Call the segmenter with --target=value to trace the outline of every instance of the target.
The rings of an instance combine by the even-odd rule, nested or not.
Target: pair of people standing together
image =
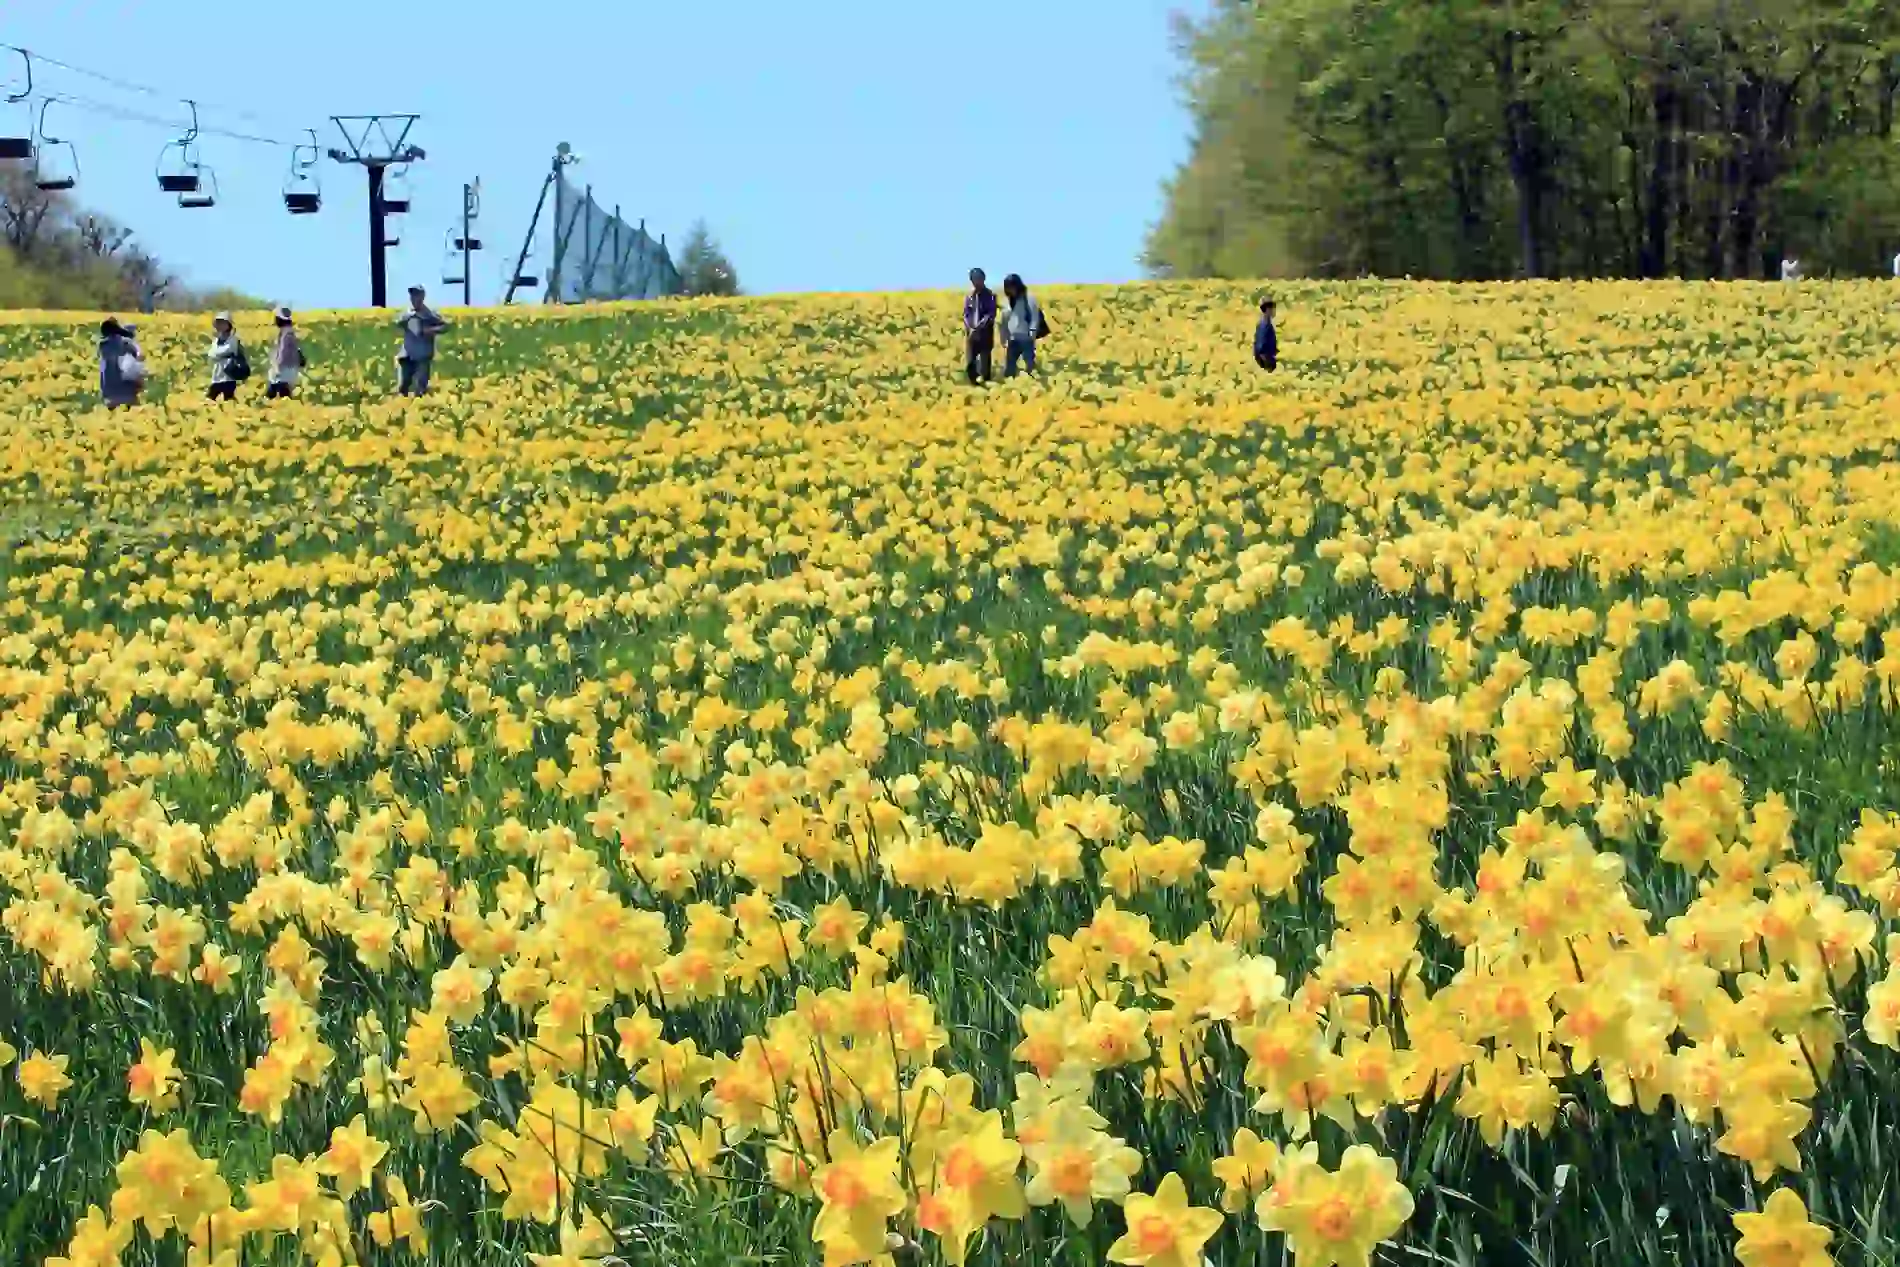
[[[1000,318],[1006,345],[1005,377],[1016,376],[1020,364],[1032,372],[1036,369],[1036,342],[1049,334],[1049,327],[1038,302],[1031,296],[1019,275],[1013,273],[1004,278],[1001,310],[996,293],[987,287],[985,270],[975,268],[969,273],[972,290],[964,305],[964,326],[966,338],[966,373],[972,384],[991,380],[995,337]]]
[[[238,384],[251,376],[250,364],[229,313],[220,313],[213,319],[214,340],[207,353],[212,375],[208,399],[220,401],[234,401]],[[276,331],[272,346],[265,398],[270,399],[290,399],[305,361],[290,309],[281,306],[272,314]]]

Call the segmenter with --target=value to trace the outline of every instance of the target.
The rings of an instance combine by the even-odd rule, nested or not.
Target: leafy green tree
[[[1166,206],[1147,243],[1147,266],[1168,275],[1386,274],[1457,278],[1610,276],[1769,277],[1784,253],[1840,270],[1867,271],[1898,250],[1893,123],[1900,82],[1900,6],[1872,0],[1219,0],[1205,19],[1178,25],[1183,87],[1196,122],[1191,154],[1168,185]]]
[[[180,287],[158,261],[134,241],[133,231],[104,216],[82,210],[66,192],[39,190],[31,166],[21,161],[0,162],[0,308],[145,311],[160,306],[186,311],[264,307],[261,301],[227,288],[201,292]]]

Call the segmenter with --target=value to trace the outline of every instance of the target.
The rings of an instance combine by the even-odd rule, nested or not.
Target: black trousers
[[[211,400],[231,401],[235,399],[237,383],[227,382],[212,382],[206,397]]]
[[[993,343],[981,343],[973,340],[968,343],[966,373],[971,384],[990,381],[992,377],[993,351]]]
[[[292,398],[294,393],[291,384],[279,382],[272,382],[267,385],[265,396],[266,399]]]

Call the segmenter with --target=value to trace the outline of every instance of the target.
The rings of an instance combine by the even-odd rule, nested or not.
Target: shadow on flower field
[[[94,407],[93,318],[0,313],[0,1262],[102,1267],[394,1264],[1362,1264],[1900,1263],[1893,1135],[1900,1112],[1900,315],[1886,286],[1293,284],[1280,288],[1281,371],[1262,375],[1249,357],[1251,293],[1227,284],[1051,289],[1046,373],[977,390],[962,383],[954,295],[860,295],[455,314],[428,399],[393,397],[394,328],[378,314],[307,314],[301,400],[202,401],[202,330],[167,316],[139,328],[154,378],[147,405],[113,414]]]

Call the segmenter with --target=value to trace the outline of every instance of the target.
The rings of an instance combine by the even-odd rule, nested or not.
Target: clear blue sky
[[[1018,5],[931,0],[707,0],[523,3],[343,0],[227,6],[170,0],[23,0],[0,11],[0,40],[124,79],[244,110],[206,109],[207,125],[280,136],[314,125],[326,146],[338,143],[327,116],[385,110],[423,113],[414,137],[430,155],[415,171],[414,207],[391,259],[391,294],[416,277],[439,290],[443,232],[458,213],[462,180],[482,177],[486,258],[477,260],[477,302],[492,300],[523,231],[554,143],[567,139],[586,159],[574,177],[676,245],[696,216],[706,217],[752,292],[958,287],[971,264],[1040,281],[1115,281],[1138,276],[1141,241],[1161,208],[1161,185],[1187,150],[1189,125],[1175,89],[1169,13],[1206,0],[1034,0]],[[207,137],[202,153],[218,172],[224,204],[212,211],[183,211],[157,190],[153,170],[162,131],[56,106],[48,122],[80,144],[83,201],[132,226],[155,253],[194,284],[221,282],[300,307],[356,306],[367,302],[363,174],[325,162],[323,214],[293,219],[280,206],[287,156],[278,150]],[[41,87],[171,117],[182,108],[50,68]]]

